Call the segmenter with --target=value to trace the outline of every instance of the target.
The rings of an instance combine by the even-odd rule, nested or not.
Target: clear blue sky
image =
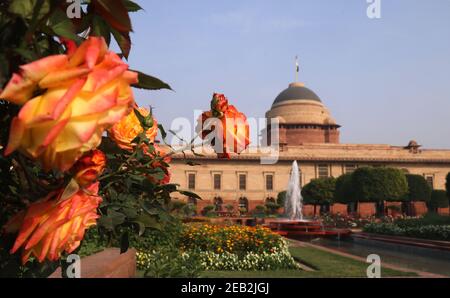
[[[241,110],[251,117],[262,117],[277,95],[295,78],[294,57],[298,54],[301,60],[300,80],[319,95],[341,126],[341,142],[346,143],[376,143],[404,145],[411,139],[415,139],[427,148],[450,148],[450,0],[382,0],[381,20],[369,19],[366,14],[367,0],[242,0],[238,1],[184,0],[161,1],[137,0],[145,10],[131,15],[135,32],[132,36],[133,46],[129,61],[131,67],[159,77],[170,84],[177,91],[136,91],[136,97],[140,105],[154,105],[157,118],[167,127],[175,117],[187,117],[192,121],[194,109],[207,109],[213,91],[223,93]]]

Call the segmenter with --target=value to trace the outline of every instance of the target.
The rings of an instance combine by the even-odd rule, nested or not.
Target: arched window
[[[223,203],[223,199],[220,197],[215,197],[213,201],[215,207],[215,211],[222,211]]]
[[[248,204],[248,199],[246,197],[243,197],[239,198],[239,209],[244,211],[247,212],[248,212],[249,202]]]

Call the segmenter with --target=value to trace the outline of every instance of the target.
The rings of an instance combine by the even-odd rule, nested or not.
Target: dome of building
[[[295,124],[305,124],[328,125],[336,125],[335,121],[331,116],[330,112],[323,104],[319,97],[311,90],[304,86],[304,84],[299,82],[295,83],[291,83],[288,88],[283,91],[278,95],[273,103],[271,109],[266,114],[266,118],[276,118],[283,119],[282,123]]]
[[[303,83],[291,83],[288,88],[282,91],[276,98],[273,104],[282,103],[280,102],[291,100],[297,100],[301,99],[308,100],[312,100],[316,101],[321,102],[320,98],[313,91],[306,87],[305,87]]]

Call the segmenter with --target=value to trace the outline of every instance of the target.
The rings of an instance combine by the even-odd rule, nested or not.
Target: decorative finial
[[[297,54],[295,58],[296,72],[296,78],[295,82],[298,82],[299,69],[299,65],[298,56]]]

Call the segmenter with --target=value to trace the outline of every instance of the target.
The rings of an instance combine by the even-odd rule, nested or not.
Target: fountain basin
[[[351,229],[340,229],[332,227],[324,226],[320,221],[308,220],[296,220],[282,219],[280,220],[275,220],[268,223],[268,226],[272,231],[288,238],[297,239],[307,238],[334,237],[339,238],[351,236]]]

